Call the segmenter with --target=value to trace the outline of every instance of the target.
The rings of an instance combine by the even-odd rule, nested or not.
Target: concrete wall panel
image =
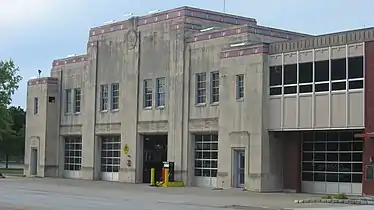
[[[284,105],[283,109],[284,113],[283,122],[283,128],[297,128],[297,111],[296,113],[297,107],[297,100],[296,96],[292,96],[294,97],[284,97]]]
[[[344,128],[346,125],[346,94],[344,93],[335,93],[331,94],[331,127],[340,128]]]
[[[312,112],[313,106],[313,99],[311,95],[306,95],[308,96],[300,96],[299,99],[299,111],[298,115],[299,119],[299,123],[298,127],[302,129],[309,129],[313,127],[312,125],[313,111]]]
[[[315,114],[315,128],[325,128],[329,127],[329,121],[330,123],[329,117],[330,119],[329,108],[329,96],[326,94],[322,94],[324,95],[315,95],[315,102],[314,106]]]
[[[345,58],[346,56],[346,47],[345,45],[343,46],[339,46],[331,47],[331,59],[336,59]]]
[[[282,99],[280,98],[270,98],[269,101],[269,129],[277,129],[281,127],[282,126],[281,122],[282,106]]]
[[[348,113],[348,126],[351,127],[363,127],[364,125],[364,93],[362,92],[349,92],[348,94],[348,98],[349,102],[348,104],[349,108]]]
[[[300,51],[299,54],[299,63],[312,62],[313,62],[313,52],[312,50],[309,50],[305,51]]]
[[[327,48],[318,48],[320,49],[315,49],[315,61],[328,60],[329,58],[329,49]]]

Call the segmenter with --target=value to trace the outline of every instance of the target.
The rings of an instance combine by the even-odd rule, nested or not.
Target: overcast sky
[[[152,10],[164,10],[181,6],[190,6],[219,11],[223,11],[223,0],[160,0],[156,1],[146,0],[131,1],[127,0],[0,0],[0,60],[12,58],[20,68],[23,80],[19,90],[13,97],[13,104],[25,107],[26,89],[26,82],[29,78],[37,75],[37,69],[41,69],[43,76],[49,76],[52,60],[72,54],[78,54],[85,53],[89,28],[100,25],[109,20],[123,20],[123,15],[132,12],[137,15],[143,15]],[[373,12],[374,0],[315,0],[311,1],[305,0],[226,0],[226,12],[249,17],[257,18],[258,24],[313,34],[319,34],[374,26]]]

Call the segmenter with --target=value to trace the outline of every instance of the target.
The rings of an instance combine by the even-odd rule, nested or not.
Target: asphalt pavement
[[[279,193],[265,194],[245,192],[234,190],[216,191],[204,188],[151,188],[145,185],[138,185],[80,180],[38,178],[32,179],[11,179],[0,179],[0,210],[107,210],[128,210],[209,210],[235,209],[254,210],[275,210],[280,209],[311,208],[330,207],[341,210],[347,209],[352,210],[373,210],[374,206],[348,206],[333,204],[313,204],[309,205],[305,204],[294,204],[292,200],[304,198],[311,195],[299,194],[291,194]]]

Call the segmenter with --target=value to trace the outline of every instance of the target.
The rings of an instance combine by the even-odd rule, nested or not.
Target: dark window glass
[[[352,153],[339,153],[339,160],[340,162],[344,162],[351,161],[351,159]]]
[[[328,81],[329,81],[329,61],[319,61],[315,62],[315,82]]]
[[[299,88],[299,93],[309,93],[313,91],[312,89],[312,85],[300,85]]]
[[[339,140],[342,141],[352,141],[353,139],[353,133],[351,132],[338,132],[340,133],[339,136]]]
[[[313,139],[314,133],[312,132],[306,132],[304,133],[303,134],[303,139],[304,143],[306,141],[313,141]]]
[[[352,161],[357,162],[361,162],[362,160],[362,153],[353,153],[352,156]]]
[[[314,181],[319,181],[324,182],[325,180],[325,173],[315,173],[314,176]]]
[[[338,161],[338,153],[327,153],[327,161]]]
[[[270,69],[270,86],[282,85],[282,66],[271,66]]]
[[[351,151],[352,146],[351,143],[340,143],[339,146],[340,147],[340,151]]]
[[[297,82],[297,65],[295,64],[291,64],[293,65],[284,65],[284,83],[285,85],[290,84],[296,84]]]
[[[289,87],[284,87],[284,94],[295,94],[297,91],[297,87],[295,86],[291,86]]]
[[[352,148],[353,146],[352,150],[355,151],[361,151],[359,152],[363,151],[363,142],[353,142]]]
[[[343,59],[337,59],[331,60],[331,80],[339,80],[346,79],[346,60],[345,58]]]
[[[362,167],[363,167],[362,163],[353,163],[352,166],[352,172],[362,172]]]
[[[335,132],[331,131],[333,132],[327,132],[327,140],[330,142],[337,142],[339,139],[339,132]]]
[[[302,164],[303,170],[304,171],[313,171],[313,164],[311,163],[304,163]]]
[[[338,182],[339,177],[338,173],[327,173],[326,176],[326,181],[329,182]]]
[[[303,146],[303,151],[313,151],[313,143],[304,143]]]
[[[324,153],[314,153],[314,161],[325,161],[326,159],[326,154]]]
[[[339,172],[351,172],[352,168],[352,164],[350,163],[339,163]],[[362,167],[361,165],[360,167]]]
[[[315,92],[320,92],[329,91],[329,84],[315,84]]]
[[[270,95],[281,95],[282,93],[281,94],[282,88],[280,87],[276,87],[274,88],[270,88]]]
[[[313,173],[311,172],[303,172],[302,175],[302,180],[305,181],[313,181]]]
[[[326,171],[333,172],[338,172],[338,164],[336,163],[327,163],[326,166]]]
[[[305,161],[312,161],[313,159],[313,153],[309,152],[304,152],[303,155],[302,160]]]
[[[338,143],[328,143],[327,146],[327,151],[338,151]]]
[[[314,163],[314,170],[317,171],[326,171],[326,164],[324,163]]]
[[[299,66],[299,83],[309,83],[313,81],[313,63],[311,62],[309,63],[300,63]]]
[[[362,183],[362,174],[352,174],[352,182],[355,183]]]
[[[346,82],[334,82],[336,83],[332,83],[332,89],[333,91],[340,90],[346,90]]]
[[[348,77],[349,79],[358,78],[363,78],[363,57],[361,56],[359,57],[354,57],[348,58]]]
[[[352,175],[350,174],[345,173],[345,174],[340,173],[339,176],[339,182],[351,182],[352,179]]]
[[[363,80],[359,80],[357,81],[350,81],[349,84],[349,89],[362,89],[363,87]]]
[[[326,151],[326,144],[324,143],[315,143],[314,149],[316,150],[314,151]]]
[[[326,132],[317,132],[319,131],[315,132],[315,141],[326,141],[327,140],[327,136]]]

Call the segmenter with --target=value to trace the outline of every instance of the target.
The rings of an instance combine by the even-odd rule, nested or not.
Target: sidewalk
[[[113,200],[113,202],[120,200],[130,200],[142,202],[146,201],[165,204],[174,204],[186,206],[193,206],[208,207],[246,209],[250,208],[259,207],[270,209],[290,208],[292,209],[297,208],[338,207],[340,208],[348,205],[336,204],[295,204],[293,200],[307,199],[321,197],[317,195],[289,193],[259,193],[244,191],[237,189],[215,190],[207,188],[192,187],[178,188],[153,188],[143,184],[129,184],[114,182],[93,181],[65,179],[39,178],[27,178],[23,179],[12,179],[5,183],[10,184],[15,190],[23,190],[35,193],[46,193],[50,192],[60,194],[69,195],[77,197],[82,196],[96,198]]]

